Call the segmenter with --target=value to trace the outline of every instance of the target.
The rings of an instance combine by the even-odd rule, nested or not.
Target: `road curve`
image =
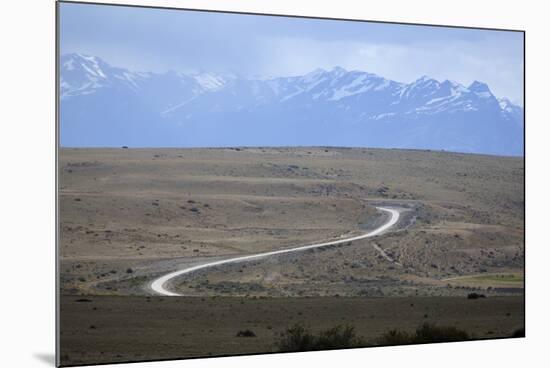
[[[361,235],[348,238],[313,244],[298,247],[260,253],[251,255],[235,257],[216,261],[202,264],[172,272],[156,279],[150,285],[151,289],[156,293],[165,296],[183,296],[170,291],[164,288],[168,281],[174,278],[200,270],[230,263],[235,263],[253,260],[275,255],[302,251],[311,249],[340,244],[348,242],[376,236],[382,233],[397,223],[399,218],[399,213],[396,209],[381,207],[375,207],[379,210],[387,212],[390,214],[389,220],[381,226],[370,232]]]

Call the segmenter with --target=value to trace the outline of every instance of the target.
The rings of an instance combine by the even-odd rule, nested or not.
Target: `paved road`
[[[357,236],[336,240],[296,247],[244,256],[240,256],[216,261],[202,264],[180,270],[167,274],[156,279],[150,285],[151,289],[158,294],[166,296],[181,296],[183,295],[168,291],[165,287],[169,280],[187,274],[200,270],[225,264],[243,262],[254,260],[270,256],[301,251],[335,245],[376,236],[387,230],[398,222],[399,218],[399,213],[396,209],[381,207],[377,207],[377,209],[389,213],[390,217],[388,221],[373,231]]]

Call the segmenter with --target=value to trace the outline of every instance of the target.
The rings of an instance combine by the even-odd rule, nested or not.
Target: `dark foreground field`
[[[522,296],[496,297],[473,299],[454,297],[353,298],[340,297],[296,298],[178,297],[92,296],[66,296],[61,298],[61,364],[66,365],[211,356],[273,352],[277,351],[276,341],[282,331],[296,323],[303,323],[314,331],[326,330],[337,325],[350,325],[370,345],[375,345],[378,337],[390,330],[414,331],[421,323],[428,322],[441,326],[454,326],[465,331],[473,338],[487,338],[508,337],[517,329],[523,327],[524,306]],[[238,332],[251,330],[256,337],[237,337]]]

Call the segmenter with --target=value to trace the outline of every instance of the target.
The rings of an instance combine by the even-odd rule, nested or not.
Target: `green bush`
[[[309,329],[302,324],[298,323],[289,328],[281,334],[279,339],[276,344],[279,351],[291,352],[302,351],[306,351],[355,347],[361,346],[365,345],[364,341],[360,338],[356,336],[354,328],[350,326],[345,326],[339,325],[330,329],[321,331],[318,335],[313,334]]]
[[[355,332],[353,327],[349,326],[342,326],[340,325],[335,327],[321,332],[317,338],[317,349],[329,349],[336,348],[351,347],[360,345],[359,339],[355,336]]]
[[[415,342],[413,342],[414,336],[411,334],[403,331],[395,330],[390,330],[382,335],[377,341],[378,344],[383,345],[398,345],[411,344]]]
[[[415,342],[418,343],[442,342],[461,341],[470,339],[468,333],[453,326],[443,326],[439,327],[435,325],[427,323],[425,323],[417,329],[415,336]]]
[[[416,329],[415,333],[411,333],[395,330],[391,330],[381,336],[377,341],[378,344],[383,345],[401,345],[408,344],[431,343],[443,342],[462,341],[470,339],[468,333],[453,326],[438,326],[426,322]]]
[[[315,338],[306,327],[302,324],[296,324],[285,331],[286,332],[281,333],[279,340],[276,342],[279,351],[303,351],[312,350],[315,344]]]

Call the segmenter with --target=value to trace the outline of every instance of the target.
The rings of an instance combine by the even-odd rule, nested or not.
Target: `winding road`
[[[243,262],[281,254],[304,251],[306,250],[340,244],[376,236],[387,230],[398,222],[400,214],[398,210],[384,207],[375,207],[379,210],[390,214],[390,218],[384,224],[372,231],[358,236],[325,242],[272,251],[249,255],[230,258],[202,264],[169,273],[154,280],[150,285],[151,289],[156,293],[165,296],[184,296],[170,291],[165,288],[169,280],[187,274],[200,270],[225,264]]]

